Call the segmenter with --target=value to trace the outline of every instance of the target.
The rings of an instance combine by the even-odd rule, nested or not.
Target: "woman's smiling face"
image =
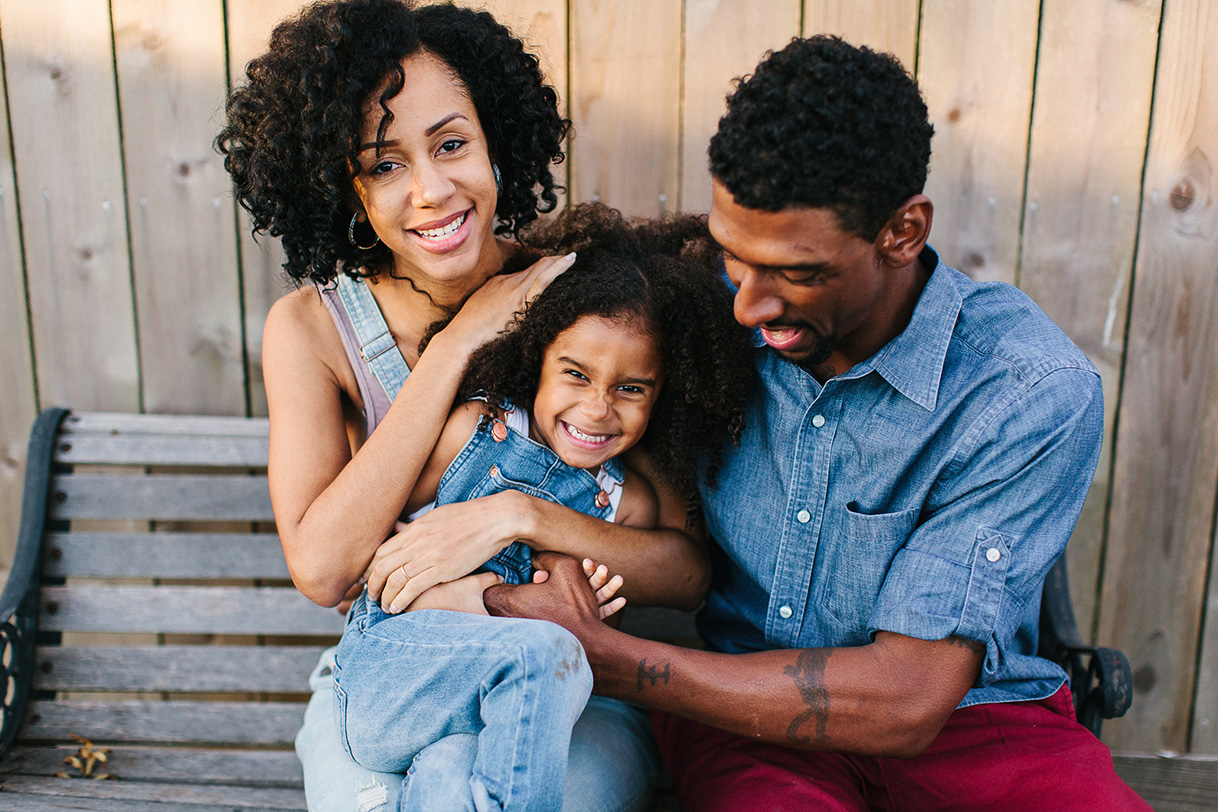
[[[493,232],[498,195],[487,141],[469,93],[448,65],[431,53],[421,52],[403,59],[404,88],[386,104],[393,116],[381,141],[376,138],[383,111],[375,96],[364,114],[359,155],[361,170],[353,181],[364,214],[379,238],[394,254],[394,275],[408,277],[423,290],[443,296],[445,289],[456,289],[459,299],[501,268],[503,257]]]
[[[533,438],[549,446],[562,460],[573,467],[593,469],[635,445],[643,436],[662,383],[661,361],[655,338],[635,319],[626,320],[584,316],[562,332],[546,348],[532,414]]]

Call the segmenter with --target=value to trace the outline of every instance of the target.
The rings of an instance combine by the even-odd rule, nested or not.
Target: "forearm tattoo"
[[[658,665],[648,665],[645,658],[639,661],[637,676],[637,692],[642,693],[645,687],[653,687],[660,683],[669,684],[671,673],[671,663],[664,663],[662,671]]]
[[[956,647],[965,649],[977,654],[983,654],[986,650],[986,644],[982,642],[953,636],[948,638],[948,642]]]
[[[796,665],[784,667],[784,673],[793,679],[807,708],[791,721],[785,737],[793,744],[806,744],[825,741],[830,702],[828,692],[823,683],[826,664],[831,652],[824,649],[810,649],[799,652]],[[811,723],[810,730],[804,727]]]

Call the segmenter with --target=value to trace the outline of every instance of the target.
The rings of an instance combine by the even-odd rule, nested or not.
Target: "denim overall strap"
[[[354,279],[344,273],[340,273],[337,278],[337,291],[350,320],[360,345],[360,353],[392,402],[410,371],[399,351],[375,300],[364,281]]]
[[[611,479],[620,485],[624,480],[624,471],[622,463],[617,456],[605,461],[601,466],[604,475]],[[598,482],[602,481],[598,478]]]

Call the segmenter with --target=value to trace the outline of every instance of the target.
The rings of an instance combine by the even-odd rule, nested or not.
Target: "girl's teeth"
[[[581,431],[573,425],[567,424],[568,431],[576,438],[587,442],[601,442],[606,439],[606,435],[590,435]]]
[[[417,230],[417,233],[427,239],[434,240],[442,239],[455,233],[461,227],[467,215],[463,214],[458,218],[442,228],[426,230]]]

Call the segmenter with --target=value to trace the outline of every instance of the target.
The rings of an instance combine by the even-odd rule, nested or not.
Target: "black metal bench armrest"
[[[9,747],[21,722],[32,679],[39,604],[39,579],[42,545],[47,513],[47,502],[54,446],[59,425],[69,410],[52,408],[41,412],[31,432],[27,456],[18,543],[12,570],[0,598],[0,670],[5,698],[0,714],[0,754]]]
[[[1039,654],[1056,662],[1065,669],[1069,677],[1073,701],[1078,721],[1099,737],[1103,720],[1123,716],[1132,702],[1132,672],[1124,653],[1114,648],[1086,645],[1078,630],[1070,598],[1065,556],[1063,555],[1054,565],[1046,578],[1041,606]]]

